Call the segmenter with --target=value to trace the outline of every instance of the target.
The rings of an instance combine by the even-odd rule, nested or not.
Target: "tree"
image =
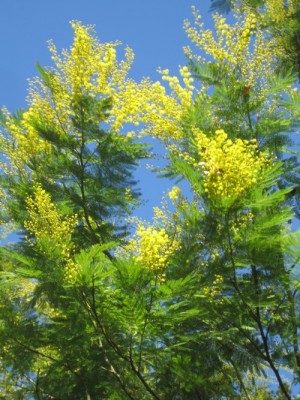
[[[279,0],[211,0],[211,10],[217,10],[223,13],[229,13],[232,9],[237,11],[241,8],[251,8],[262,22],[264,27],[270,36],[274,38],[278,44],[284,51],[284,55],[280,63],[280,68],[284,68],[293,69],[298,75],[298,80],[300,75],[300,26],[299,22],[300,10],[300,2],[296,0],[289,1]]]
[[[289,134],[298,127],[300,94],[294,87],[296,75],[279,68],[285,49],[269,37],[253,8],[241,8],[236,25],[230,26],[222,16],[215,15],[216,37],[204,29],[195,11],[195,26],[186,23],[185,28],[192,41],[212,58],[208,62],[187,48],[188,65],[180,69],[180,79],[163,70],[161,74],[171,90],[169,95],[160,83],[145,79],[139,84],[127,77],[134,54],[127,48],[125,61],[118,62],[116,55],[117,43],[99,44],[92,28],[73,21],[74,42],[70,50],[59,55],[54,45],[49,44],[55,68],[38,67],[40,77],[31,81],[28,109],[12,115],[6,110],[2,111],[2,172],[1,177],[3,230],[11,229],[17,239],[11,244],[6,242],[1,249],[1,392],[2,398],[46,399],[177,399],[270,398],[275,396],[261,381],[269,370],[274,374],[282,398],[292,399],[291,388],[281,370],[287,367],[296,382],[299,378],[300,360],[298,338],[299,318],[297,268],[299,261],[299,231],[289,232],[290,222],[298,211],[297,187],[299,180],[297,159],[292,152],[286,155],[290,142]],[[128,218],[139,201],[133,172],[139,160],[149,156],[146,146],[140,143],[139,136],[147,133],[161,140],[169,154],[169,164],[160,174],[186,180],[191,185],[191,195],[186,195],[175,185],[155,213],[153,224],[136,221],[136,231]]]

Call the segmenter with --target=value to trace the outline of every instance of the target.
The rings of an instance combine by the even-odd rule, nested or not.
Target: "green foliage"
[[[115,99],[105,92],[95,94],[84,79],[76,86],[82,70],[78,70],[71,84],[62,80],[56,70],[49,70],[38,65],[40,91],[35,91],[30,108],[13,116],[2,111],[1,223],[4,231],[8,224],[18,235],[13,243],[3,242],[1,247],[0,288],[0,399],[68,399],[155,400],[291,399],[292,382],[287,382],[281,369],[286,368],[296,382],[300,379],[299,328],[299,231],[290,232],[290,223],[299,212],[299,165],[290,135],[299,127],[299,93],[292,88],[296,78],[292,71],[276,72],[263,82],[258,77],[251,87],[245,86],[240,69],[227,69],[223,61],[209,62],[190,58],[188,65],[193,76],[202,87],[180,122],[181,135],[168,144],[169,164],[163,174],[189,183],[192,194],[187,197],[178,189],[169,193],[172,207],[165,198],[163,209],[157,211],[153,227],[148,229],[141,222],[130,240],[127,236],[132,229],[126,219],[138,202],[134,170],[140,159],[148,156],[145,146],[138,140],[120,132],[110,124]],[[270,391],[266,377],[271,371],[278,386],[278,393]],[[58,111],[64,116],[65,120],[49,118]],[[228,6],[231,2],[213,2],[213,7]],[[86,46],[91,38],[82,30]],[[251,6],[259,7],[261,3],[248,1]],[[237,147],[242,154],[231,154]]]
[[[300,40],[299,42],[300,28],[299,18],[300,12],[300,4],[299,0],[278,2],[274,0],[211,0],[211,11],[227,14],[231,11],[238,12],[242,9],[251,9],[256,11],[258,15],[261,14],[267,16],[264,20],[264,27],[276,40],[279,46],[283,46],[285,53],[285,55],[279,64],[281,68],[285,69],[292,68],[297,73],[299,79],[300,67]],[[282,13],[282,9],[284,9],[284,15],[277,15]]]

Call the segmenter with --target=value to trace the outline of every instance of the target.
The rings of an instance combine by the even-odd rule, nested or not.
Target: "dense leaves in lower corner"
[[[300,375],[299,334],[299,229],[290,230],[299,215],[299,162],[291,138],[299,130],[300,100],[295,73],[280,67],[286,56],[284,42],[270,36],[266,26],[271,26],[274,1],[270,0],[263,9],[260,1],[241,2],[236,23],[230,24],[218,14],[214,16],[216,36],[204,29],[197,13],[195,27],[186,21],[185,28],[192,41],[209,56],[209,61],[187,49],[188,65],[180,69],[180,79],[170,76],[168,70],[160,72],[172,91],[169,95],[161,84],[145,79],[138,84],[127,76],[134,56],[130,49],[125,49],[125,60],[118,62],[115,43],[100,44],[92,28],[73,21],[74,44],[60,56],[52,42],[50,48],[55,65],[52,69],[38,67],[40,77],[31,81],[28,109],[12,115],[6,109],[1,112],[1,137],[0,216],[3,236],[8,233],[0,248],[0,399],[69,400],[151,400],[292,399]],[[131,217],[140,200],[134,172],[141,159],[150,156],[140,137],[148,133],[162,141],[167,154],[168,164],[162,175],[186,183],[190,192],[176,185],[166,192],[160,207],[155,207],[152,223]],[[212,1],[212,7],[226,10],[239,2]],[[284,9],[279,22],[285,21],[288,11]],[[259,18],[255,10],[263,10]]]

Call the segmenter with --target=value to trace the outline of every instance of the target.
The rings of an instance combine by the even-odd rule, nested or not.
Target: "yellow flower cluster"
[[[139,124],[149,102],[148,97],[152,84],[149,80],[145,79],[139,84],[128,78],[127,76],[135,56],[130,48],[125,49],[125,60],[118,62],[116,48],[120,43],[110,43],[102,44],[97,40],[93,27],[85,26],[78,22],[71,22],[74,30],[74,41],[70,51],[64,50],[60,56],[54,44],[50,41],[49,46],[56,69],[51,70],[51,93],[41,81],[33,81],[30,101],[36,106],[44,97],[48,106],[48,111],[43,113],[50,120],[58,121],[62,132],[74,134],[70,118],[74,113],[74,107],[79,104],[83,95],[101,99],[111,98],[112,106],[109,119],[105,117],[105,122],[110,124],[112,130],[119,131],[127,123]],[[104,113],[99,108],[95,122],[101,123],[104,119]]]
[[[145,228],[141,223],[136,231],[137,241],[131,241],[131,247],[136,254],[135,256],[136,260],[142,263],[144,267],[156,273],[161,272],[167,267],[170,258],[179,247],[179,243],[176,239],[169,236],[165,229],[161,228],[149,227]]]
[[[24,227],[38,240],[44,237],[48,237],[57,241],[62,241],[72,233],[74,225],[77,223],[77,216],[68,217],[63,220],[56,207],[52,202],[49,194],[42,188],[40,184],[36,184],[33,197],[28,197],[26,201],[27,209],[30,219],[24,223]]]
[[[158,207],[153,207],[153,221],[156,227],[162,225],[166,227],[168,225],[169,221],[168,209],[167,208],[163,201],[162,207],[163,206],[162,208]]]
[[[234,222],[230,228],[230,229],[234,235],[238,234],[239,231],[245,228],[250,224],[253,222],[255,216],[254,215],[251,211],[248,211],[247,213],[240,215],[242,216],[237,217],[235,222]]]
[[[31,157],[39,153],[44,152],[48,153],[51,149],[50,145],[45,141],[39,138],[38,134],[34,126],[37,119],[43,111],[42,109],[29,108],[26,112],[23,113],[21,121],[17,122],[7,111],[6,127],[10,134],[14,143],[13,147],[7,149],[7,154],[11,162],[12,166],[20,168],[29,161]]]
[[[215,249],[212,249],[210,252],[210,257],[205,260],[207,261],[202,261],[201,263],[201,267],[205,268],[209,267],[212,263],[214,263],[219,260],[220,256],[219,251]],[[205,239],[203,236],[202,240],[204,241]]]
[[[207,296],[208,300],[210,303],[214,303],[216,301],[215,297],[219,295],[222,289],[222,285],[224,281],[224,278],[220,275],[215,275],[215,278],[212,285],[209,287],[204,287],[203,290],[203,294]],[[222,303],[222,299],[220,299],[221,304]]]
[[[162,75],[162,79],[168,82],[171,89],[182,105],[184,107],[188,107],[192,104],[193,100],[193,92],[195,88],[193,85],[194,80],[191,75],[190,71],[189,71],[187,66],[183,66],[179,71],[183,81],[184,87],[180,84],[178,77],[171,77],[169,74],[169,70],[160,70]]]
[[[142,132],[143,135],[149,134],[154,137],[157,137],[165,141],[172,140],[179,140],[182,136],[181,123],[181,119],[184,114],[185,109],[182,106],[181,102],[173,96],[167,95],[164,87],[159,82],[155,82],[152,86],[150,91],[148,91],[148,106],[146,107],[146,111],[141,121],[147,126]]]
[[[277,48],[282,48],[286,51],[283,52],[281,61],[286,61],[290,64],[297,63],[295,54],[297,54],[299,43],[297,45],[297,33],[299,29],[297,27],[299,23],[299,1],[295,0],[265,0],[263,5],[265,10],[259,15],[263,25],[267,27],[277,44]]]
[[[211,199],[234,199],[245,192],[256,183],[263,167],[269,163],[268,156],[264,153],[259,153],[256,142],[256,140],[242,140],[238,138],[232,141],[223,130],[216,130],[214,138],[209,138],[199,130],[196,135],[196,143],[201,159],[200,168],[203,170],[205,191]]]
[[[282,49],[276,45],[275,40],[266,37],[261,29],[257,29],[259,22],[257,16],[251,9],[245,11],[241,14],[236,14],[236,23],[232,25],[227,24],[225,18],[217,14],[214,15],[214,20],[216,31],[216,36],[215,38],[211,30],[204,30],[200,16],[194,8],[195,22],[195,26],[188,21],[185,22],[185,29],[189,37],[196,45],[221,66],[229,73],[235,74],[244,85],[251,87],[260,82],[261,87],[265,87],[267,78],[273,70],[274,65],[278,56],[282,54]],[[196,58],[190,48],[185,49],[188,56],[192,58]]]
[[[261,15],[262,20],[267,23],[271,22],[276,23],[277,27],[281,26],[282,27],[288,22],[288,18],[294,14],[297,10],[297,2],[294,0],[264,0],[265,11]]]
[[[138,83],[127,77],[134,59],[134,52],[129,48],[125,48],[125,60],[117,61],[116,47],[121,43],[101,43],[97,40],[93,27],[89,26],[84,26],[79,22],[71,22],[74,30],[74,41],[69,51],[64,49],[60,55],[54,45],[50,40],[49,47],[55,67],[51,69],[46,69],[42,79],[37,77],[30,81],[28,101],[29,105],[28,111],[24,113],[20,123],[16,123],[12,117],[8,115],[6,129],[12,145],[8,153],[12,166],[19,169],[24,168],[31,156],[51,151],[51,144],[41,139],[37,129],[37,122],[43,126],[62,135],[72,135],[76,137],[81,135],[80,131],[74,127],[73,119],[79,108],[84,112],[82,99],[88,97],[98,99],[110,99],[111,103],[110,115],[105,115],[101,107],[93,109],[93,113],[86,116],[95,124],[99,125],[102,121],[109,126],[116,134],[123,133],[122,129],[126,123],[130,130],[132,125],[141,125],[142,131],[138,134],[149,134],[167,140],[181,138],[180,120],[185,111],[192,103],[194,89],[193,80],[186,66],[180,69],[180,73],[183,83],[179,82],[178,78],[169,76],[168,70],[162,71],[163,79],[167,81],[172,91],[171,95],[167,94],[165,88],[158,82],[153,83],[147,77]],[[130,131],[128,138],[134,133]],[[128,139],[124,134],[124,140]]]
[[[168,194],[169,198],[173,201],[171,202],[175,202],[182,196],[181,194],[181,190],[178,186],[174,186],[169,192]]]
[[[113,70],[118,68],[116,61],[116,52],[115,48],[119,43],[100,44],[94,36],[94,32],[92,26],[83,26],[81,23],[72,21],[71,24],[74,31],[74,40],[70,51],[63,50],[62,55],[59,55],[55,46],[51,40],[49,43],[49,48],[52,54],[52,58],[56,65],[57,70],[53,71],[57,76],[59,82],[63,85],[74,101],[84,94],[94,95],[98,93],[110,96],[113,91],[108,82],[111,77]],[[126,68],[132,60],[126,60]]]
[[[142,120],[147,125],[146,133],[150,133],[152,136],[157,137],[166,141],[171,140],[178,140],[182,138],[181,122],[182,118],[193,102],[193,98],[196,91],[193,85],[193,79],[187,67],[180,68],[180,74],[183,82],[183,86],[177,77],[173,77],[169,75],[169,70],[167,69],[158,71],[162,74],[162,79],[168,82],[171,92],[170,96],[166,94],[166,89],[158,82],[154,83],[148,93],[148,97],[149,105]]]
[[[71,237],[74,227],[77,223],[77,217],[76,215],[64,218],[59,213],[56,206],[52,203],[50,195],[43,189],[40,184],[36,184],[34,194],[32,197],[28,197],[26,201],[27,211],[29,216],[28,220],[24,222],[24,227],[35,239],[37,245],[43,253],[50,253],[54,252],[60,256],[66,263],[67,274],[69,274],[69,270],[71,266],[74,267],[71,257],[74,247],[71,242]]]
[[[185,87],[181,86],[177,78],[171,78],[166,71],[161,72],[173,91],[173,96],[167,95],[164,87],[158,82],[153,83],[148,79],[143,79],[139,84],[127,77],[134,59],[134,52],[129,48],[125,48],[125,61],[117,62],[116,47],[121,43],[110,43],[102,44],[96,39],[93,28],[89,26],[84,26],[78,22],[72,22],[75,37],[73,45],[70,51],[63,51],[62,56],[58,55],[57,51],[53,43],[50,43],[50,49],[55,63],[59,72],[54,72],[59,83],[57,96],[62,90],[67,94],[59,96],[61,100],[53,99],[56,105],[56,111],[60,116],[60,121],[64,121],[66,116],[72,115],[72,110],[69,109],[68,103],[76,103],[82,94],[104,98],[110,98],[112,102],[112,107],[110,111],[110,116],[106,122],[110,123],[112,130],[119,132],[125,124],[132,124],[137,126],[141,123],[146,124],[149,131],[159,137],[166,138],[178,135],[179,129],[178,125],[183,108],[191,104],[193,88],[191,75],[185,66],[180,71]]]

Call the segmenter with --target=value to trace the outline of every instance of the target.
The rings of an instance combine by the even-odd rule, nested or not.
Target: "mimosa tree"
[[[242,398],[249,399],[292,399],[292,385],[300,378],[298,277],[299,257],[299,230],[291,231],[291,224],[298,212],[299,167],[290,134],[298,131],[300,114],[300,97],[294,73],[280,67],[287,54],[285,46],[273,37],[251,4],[236,11],[236,23],[230,25],[223,16],[214,14],[215,32],[205,30],[198,13],[194,10],[195,24],[185,22],[185,29],[196,48],[186,48],[187,65],[179,68],[179,77],[172,77],[167,70],[159,70],[167,86],[145,78],[139,84],[128,76],[134,56],[132,50],[125,49],[125,60],[119,61],[117,54],[119,43],[100,44],[92,27],[73,21],[74,41],[70,49],[59,54],[53,43],[49,45],[54,65],[50,68],[38,66],[39,76],[30,82],[28,108],[13,115],[2,109],[1,164],[1,220],[3,234],[9,232],[13,242],[3,241],[1,252],[0,397],[7,399],[220,399]],[[155,207],[153,222],[131,218],[140,201],[134,171],[140,160],[152,156],[145,144],[148,134],[160,141],[168,154],[168,166],[159,173],[170,178],[184,179],[191,187],[187,194],[176,184],[164,196],[161,207]],[[271,372],[278,387],[278,394],[272,393],[265,378]],[[265,19],[271,15],[267,8]]]

